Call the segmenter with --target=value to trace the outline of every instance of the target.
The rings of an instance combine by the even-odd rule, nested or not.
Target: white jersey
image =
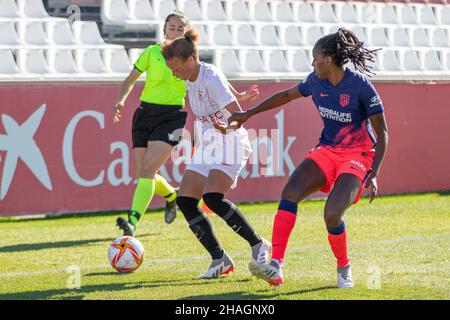
[[[219,170],[227,174],[233,181],[233,186],[235,186],[240,172],[247,162],[251,149],[250,143],[247,130],[242,127],[236,130],[226,134],[222,134],[215,129],[213,125],[216,119],[226,123],[231,115],[226,106],[237,100],[231,91],[230,86],[224,74],[213,65],[208,64],[201,62],[198,76],[195,82],[186,81],[187,90],[191,109],[196,117],[195,126],[195,131],[196,149],[192,158],[185,170],[195,171],[203,176],[207,177],[211,170]]]
[[[200,69],[196,81],[192,82],[187,79],[186,84],[191,109],[196,117],[197,122],[201,123],[202,132],[213,128],[213,120],[216,118],[226,123],[231,114],[224,107],[237,100],[231,91],[231,90],[228,82],[224,74],[213,65],[202,62],[200,62]]]

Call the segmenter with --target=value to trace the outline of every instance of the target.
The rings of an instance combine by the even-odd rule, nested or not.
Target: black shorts
[[[136,110],[133,117],[132,130],[132,134],[133,148],[146,148],[149,141],[163,141],[173,146],[177,145],[181,139],[182,131],[186,123],[187,113],[181,106],[176,106],[152,104],[141,101],[141,105]]]

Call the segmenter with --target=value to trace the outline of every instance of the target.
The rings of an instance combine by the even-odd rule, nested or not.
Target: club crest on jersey
[[[341,94],[340,97],[340,105],[343,107],[345,107],[349,105],[350,101],[350,95],[346,94]]]

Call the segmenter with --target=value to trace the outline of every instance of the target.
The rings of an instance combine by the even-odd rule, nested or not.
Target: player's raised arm
[[[235,111],[229,119],[228,123],[236,122],[239,127],[251,117],[256,114],[270,110],[276,108],[302,96],[298,88],[298,85],[285,90],[278,92],[255,107],[244,111]]]
[[[372,167],[372,171],[367,181],[366,187],[369,191],[369,204],[373,201],[377,194],[378,190],[377,181],[377,177],[379,173],[383,159],[384,159],[387,148],[388,142],[388,131],[386,119],[384,113],[380,113],[374,115],[369,118],[371,124],[377,136],[377,143],[375,147],[375,155]]]

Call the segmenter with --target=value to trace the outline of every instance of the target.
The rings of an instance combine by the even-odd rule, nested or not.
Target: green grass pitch
[[[380,197],[370,205],[365,197],[345,214],[349,240],[349,251],[355,284],[353,289],[335,289],[336,278],[335,259],[330,249],[322,216],[324,200],[306,201],[300,205],[299,217],[288,247],[285,269],[285,282],[281,288],[272,289],[265,282],[251,278],[247,267],[250,257],[250,250],[246,242],[230,230],[219,217],[210,217],[216,233],[224,248],[233,258],[236,264],[236,271],[228,276],[214,280],[194,280],[196,275],[206,270],[210,262],[209,257],[189,229],[181,213],[172,225],[165,225],[162,211],[154,211],[143,216],[136,235],[146,248],[146,259],[138,270],[129,274],[119,274],[107,264],[107,249],[112,239],[121,235],[115,224],[116,213],[75,215],[49,219],[0,219],[0,299],[278,299],[450,299],[450,193],[442,193]],[[248,219],[262,236],[270,240],[277,203],[239,205]]]

